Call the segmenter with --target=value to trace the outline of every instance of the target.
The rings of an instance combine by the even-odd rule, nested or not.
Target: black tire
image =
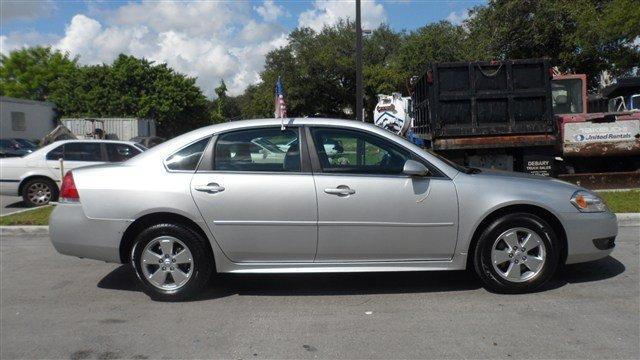
[[[26,206],[31,207],[41,206],[49,204],[51,201],[55,201],[58,199],[59,191],[57,186],[52,180],[42,177],[34,178],[27,181],[22,188],[22,194],[23,202]],[[46,193],[48,190],[49,195],[47,200],[38,200],[31,196],[29,192],[32,187],[37,187],[41,189]]]
[[[163,223],[149,227],[137,235],[132,250],[131,263],[143,287],[143,291],[154,300],[167,301],[180,301],[193,299],[201,293],[203,289],[208,283],[215,268],[213,255],[210,248],[208,241],[195,231],[181,224]],[[146,278],[142,269],[141,255],[146,246],[152,241],[163,236],[170,236],[184,243],[192,255],[193,263],[193,267],[191,275],[184,285],[176,289],[166,290],[156,287]]]
[[[557,236],[550,225],[539,217],[528,213],[514,213],[502,217],[492,222],[482,233],[475,246],[473,256],[475,271],[489,290],[500,293],[524,293],[533,291],[540,287],[552,277],[558,267],[560,256],[559,242]],[[501,234],[516,228],[523,228],[536,233],[543,242],[545,250],[545,259],[539,272],[530,278],[520,282],[510,281],[501,276],[493,266],[491,256],[493,245]],[[519,264],[520,268],[524,267],[526,274],[527,269],[526,265]],[[519,255],[528,256],[526,252]],[[517,265],[507,263],[506,266]],[[509,262],[514,261],[518,262],[509,258]]]

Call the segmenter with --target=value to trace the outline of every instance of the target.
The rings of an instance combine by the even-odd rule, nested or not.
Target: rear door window
[[[58,160],[63,157],[63,151],[64,145],[61,145],[48,152],[46,158],[48,160]]]
[[[132,146],[124,144],[110,143],[106,144],[108,160],[110,162],[120,162],[125,161],[131,158],[140,153],[140,150]]]
[[[219,136],[215,146],[215,157],[214,164],[215,170],[228,171],[271,172],[299,172],[301,168],[298,135],[298,129],[290,129],[270,128],[268,129],[249,129],[226,133]]]
[[[80,142],[76,143],[68,143],[64,145],[64,161],[76,161],[95,162],[99,162],[103,161],[101,143],[87,142]]]

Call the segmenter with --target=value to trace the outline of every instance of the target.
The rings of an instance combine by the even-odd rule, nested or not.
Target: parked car
[[[22,196],[25,203],[30,206],[44,205],[57,200],[59,192],[58,184],[62,178],[62,171],[75,169],[84,166],[100,164],[107,162],[120,162],[128,159],[142,152],[144,148],[132,142],[121,141],[93,140],[66,140],[53,143],[19,158],[0,159],[0,167],[2,175],[0,182],[0,195]]]
[[[10,140],[12,140],[20,146],[21,148],[30,150],[34,151],[38,149],[38,145],[33,141],[27,139],[19,138],[14,138]]]
[[[29,147],[26,147],[22,145],[14,139],[0,139],[0,158],[13,157],[20,157],[33,152],[33,149]]]
[[[162,143],[166,141],[166,139],[161,137],[153,136],[149,137],[135,137],[129,140],[135,142],[136,142],[146,147],[147,148],[151,148]]]
[[[438,157],[379,127],[354,121],[306,118],[290,120],[283,131],[279,119],[241,121],[213,125],[179,136],[121,164],[73,169],[64,176],[59,203],[50,218],[50,238],[56,250],[63,254],[118,263],[131,263],[146,293],[157,299],[183,299],[198,295],[213,273],[297,273],[447,270],[474,269],[489,289],[507,293],[532,291],[546,282],[560,265],[596,260],[611,253],[617,233],[616,218],[597,195],[580,187],[551,178],[524,174],[467,168]],[[251,145],[258,139],[294,141],[284,156],[269,162],[254,162]],[[330,162],[324,144],[338,138],[346,149],[357,149],[348,162]]]

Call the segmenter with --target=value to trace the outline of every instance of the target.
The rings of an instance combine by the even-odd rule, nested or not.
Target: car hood
[[[577,190],[581,188],[574,184],[551,177],[536,175],[525,173],[500,170],[488,169],[481,168],[479,173],[470,174],[470,176],[489,179],[492,178],[498,179],[513,180],[517,181],[520,180],[525,182],[529,181],[544,182],[550,185],[555,185],[573,188]]]

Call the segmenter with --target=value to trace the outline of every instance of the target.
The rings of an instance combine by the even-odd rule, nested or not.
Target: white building
[[[41,139],[52,130],[56,127],[56,118],[55,103],[38,101],[0,96],[0,138],[22,138],[32,140]]]
[[[94,132],[98,129],[102,130],[105,136],[110,139],[129,140],[136,137],[152,137],[156,135],[156,125],[154,119],[128,118],[62,118],[60,122],[65,126],[79,139],[93,137]]]

